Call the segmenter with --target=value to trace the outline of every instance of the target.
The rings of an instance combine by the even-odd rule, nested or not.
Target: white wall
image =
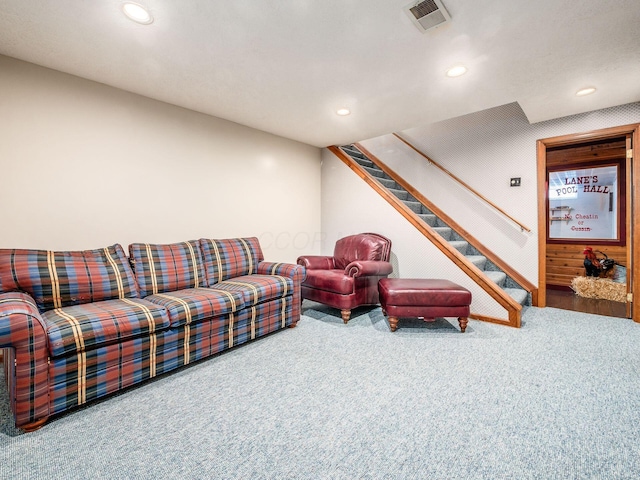
[[[457,184],[392,135],[372,139],[362,142],[365,146],[448,214],[481,242],[532,282],[538,284],[537,174],[536,140],[640,122],[640,102],[530,125],[518,104],[510,104],[427,126],[400,132],[402,136],[438,163],[532,230],[529,234]],[[510,187],[510,177],[522,177],[521,187]],[[323,212],[323,222],[337,212]],[[351,219],[343,218],[344,225]]]
[[[320,253],[320,149],[31,64],[0,56],[0,173],[0,248],[37,248],[57,250],[88,249],[119,243],[126,247],[131,242],[167,243],[203,237],[220,238],[243,236],[259,236],[267,260],[295,262],[298,255]]]

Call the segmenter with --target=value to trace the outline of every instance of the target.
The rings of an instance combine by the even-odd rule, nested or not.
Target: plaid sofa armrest
[[[256,273],[267,275],[278,275],[288,277],[292,279],[296,288],[306,279],[306,270],[303,266],[294,264],[261,261],[258,265]]]
[[[10,348],[12,361],[5,360],[5,370],[7,377],[11,408],[13,412],[16,426],[25,429],[35,429],[50,416],[49,401],[49,386],[47,337],[44,322],[32,297],[20,292],[0,293],[0,348]]]
[[[291,313],[285,323],[290,327],[295,327],[301,316],[302,292],[302,283],[306,277],[306,270],[303,266],[294,264],[261,261],[258,264],[256,273],[264,275],[277,275],[291,278],[293,282],[293,290],[291,298]]]

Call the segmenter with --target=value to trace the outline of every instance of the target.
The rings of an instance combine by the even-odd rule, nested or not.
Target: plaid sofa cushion
[[[55,357],[74,352],[81,352],[129,338],[142,335],[147,336],[159,330],[169,327],[169,316],[164,308],[142,299],[120,299],[72,306],[50,310],[44,313],[42,317],[45,323],[49,341],[49,348],[51,356]]]
[[[236,277],[253,274],[257,272],[258,263],[264,260],[263,254],[258,240],[255,236],[248,238],[240,238],[216,240],[217,239],[200,239],[200,244],[202,249],[204,262],[209,286],[213,285],[224,280]]]
[[[167,309],[172,327],[188,324],[209,318],[235,312],[242,309],[245,304],[243,296],[240,292],[226,291],[218,291],[207,288],[197,288],[193,289],[187,289],[148,296],[144,299]]]
[[[129,251],[133,264],[141,297],[184,289],[207,286],[203,261],[198,241],[192,241],[170,244],[156,244],[134,243],[129,245]]]
[[[293,282],[291,278],[275,275],[257,275],[252,275],[237,277],[220,282],[211,287],[214,290],[242,293],[244,300],[248,305],[256,305],[262,302],[278,298],[282,298],[293,293]]]
[[[135,277],[121,245],[117,244],[112,246],[94,250],[78,251],[53,251],[26,249],[0,249],[0,292],[24,291],[33,297],[40,312],[75,305],[120,298],[137,298],[138,294]]]

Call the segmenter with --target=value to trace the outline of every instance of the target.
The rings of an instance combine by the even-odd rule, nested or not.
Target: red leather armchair
[[[300,256],[296,262],[306,268],[306,278],[302,284],[302,297],[340,309],[342,318],[345,324],[350,320],[351,310],[358,306],[379,304],[378,281],[392,273],[393,268],[389,261],[391,241],[383,236],[372,233],[363,233],[342,238],[336,242],[333,256]]]

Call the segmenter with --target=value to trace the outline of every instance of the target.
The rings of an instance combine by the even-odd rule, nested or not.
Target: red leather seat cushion
[[[304,286],[321,290],[333,292],[341,294],[348,295],[354,292],[354,277],[346,276],[343,269],[323,270],[308,269],[306,278],[303,284]]]
[[[471,292],[463,287],[448,280],[438,279],[408,279],[384,278],[379,281],[380,300],[383,307],[392,306],[466,306],[471,304]]]

